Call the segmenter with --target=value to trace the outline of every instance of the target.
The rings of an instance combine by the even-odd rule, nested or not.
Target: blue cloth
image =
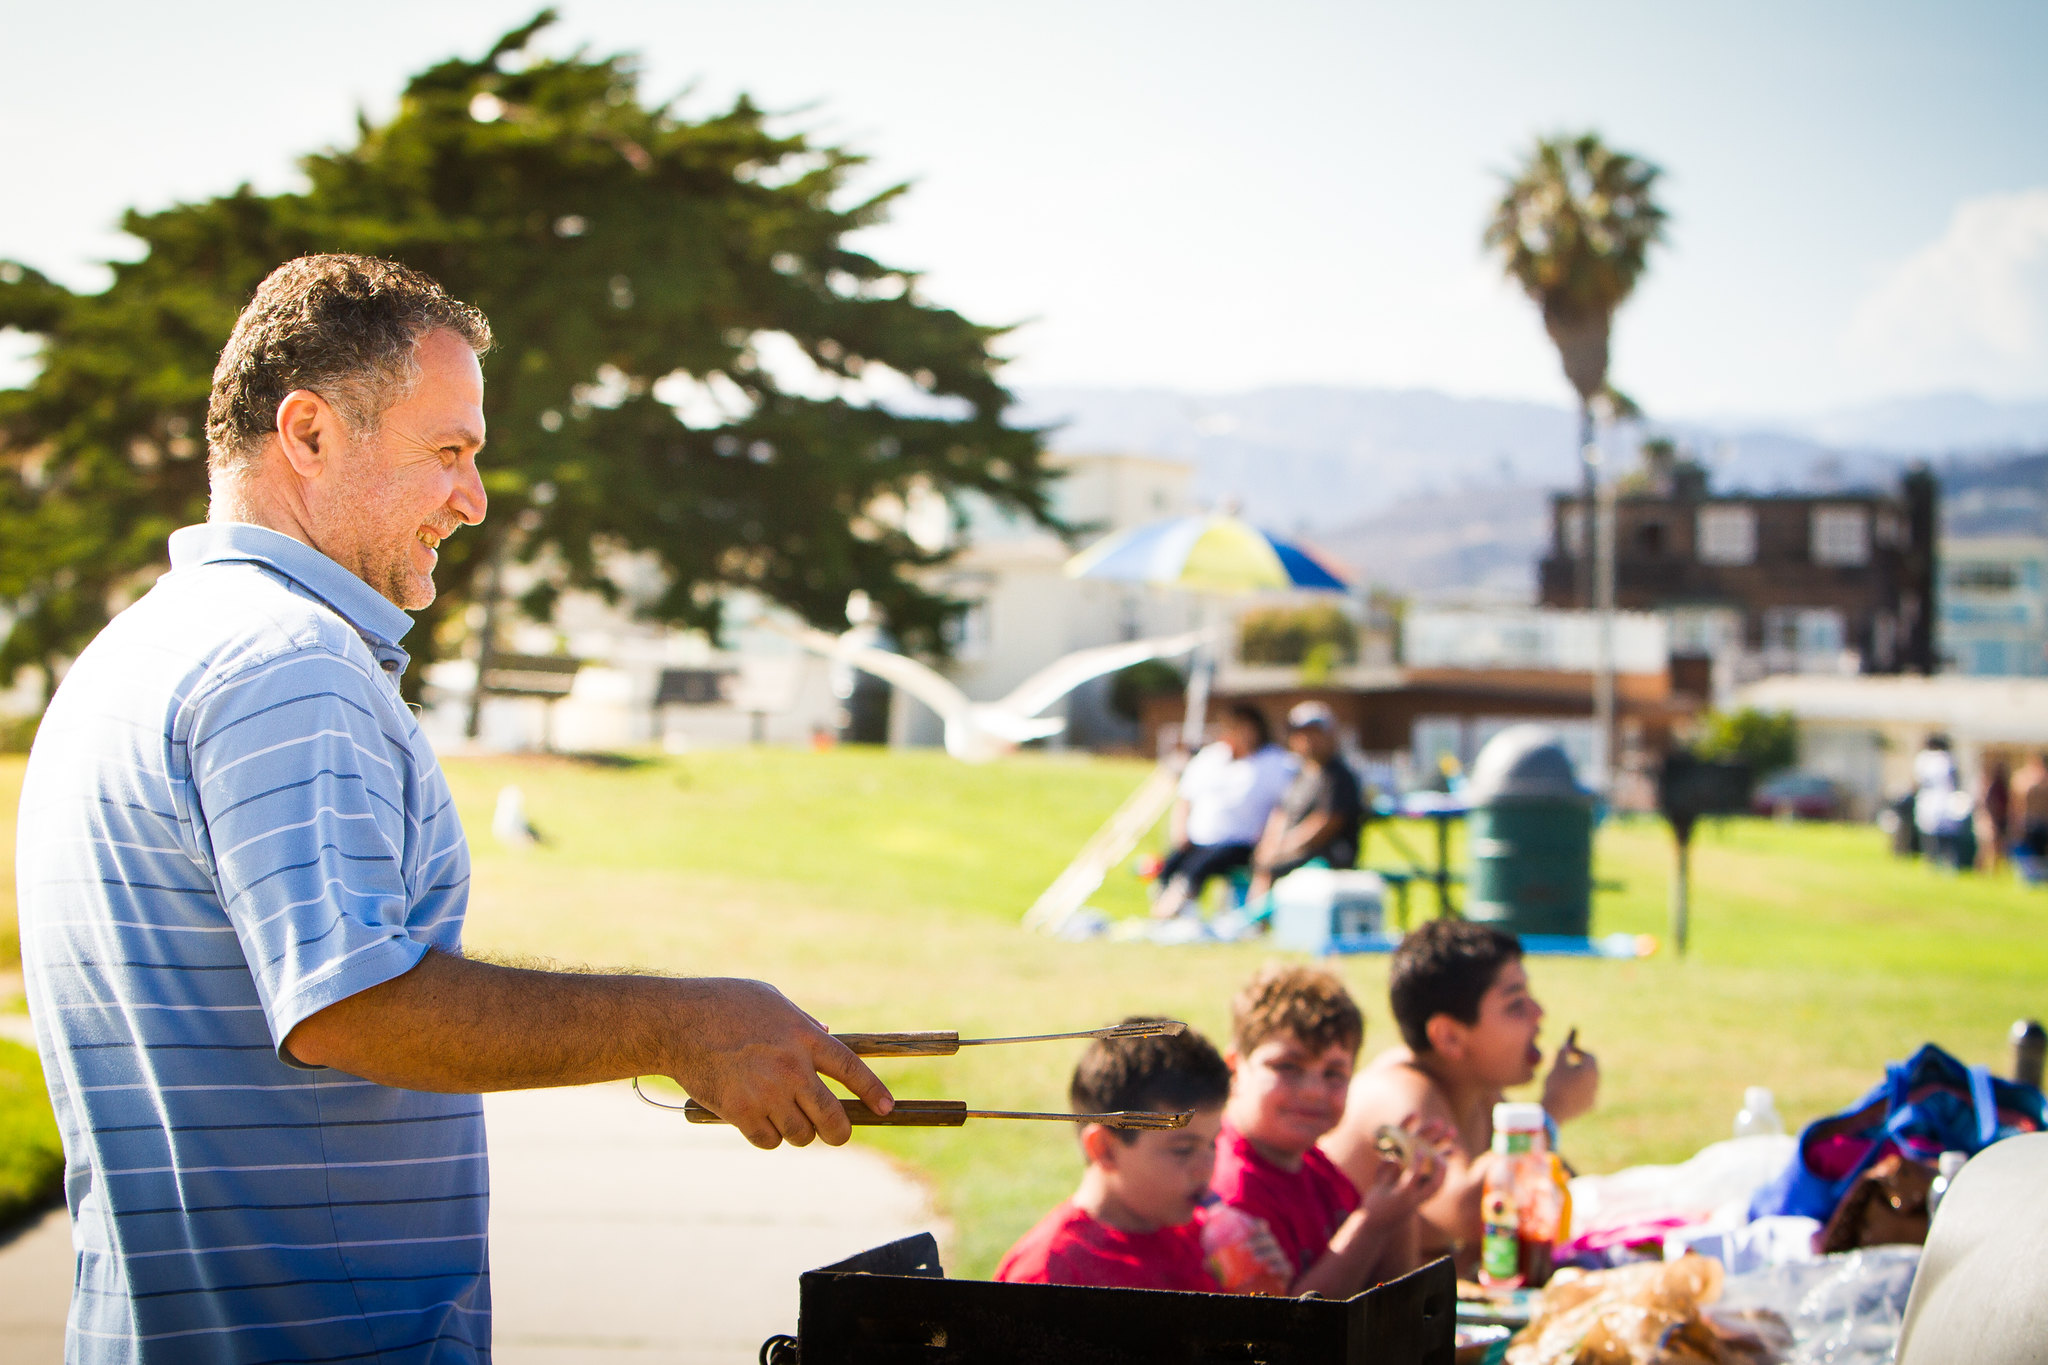
[[[62,1135],[77,1266],[66,1353],[70,1362],[471,1361],[488,1359],[487,1170],[480,1099],[404,1091],[296,1063],[282,1048],[292,1027],[324,1007],[408,971],[429,948],[458,949],[469,881],[467,846],[439,766],[397,690],[409,617],[334,562],[291,538],[251,525],[187,527],[171,536],[172,570],[85,649],[55,695],[35,742],[22,791],[18,873],[23,962],[31,1015]]]

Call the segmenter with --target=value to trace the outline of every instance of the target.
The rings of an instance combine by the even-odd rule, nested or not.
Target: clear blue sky
[[[686,107],[705,111],[738,90],[872,156],[879,179],[914,179],[917,188],[869,248],[927,273],[928,293],[984,321],[1031,321],[1012,339],[1013,381],[1229,389],[1286,381],[1405,385],[1563,401],[1568,393],[1531,308],[1499,282],[1476,242],[1496,178],[1535,133],[1589,127],[1665,166],[1674,240],[1621,318],[1614,377],[1652,410],[1671,416],[1808,411],[1855,400],[1955,388],[2048,397],[2048,5],[2024,2],[1646,4],[1584,0],[1437,3],[1011,3],[567,0],[550,46],[642,51],[650,93],[695,89]],[[361,0],[319,12],[269,3],[0,2],[7,79],[0,91],[0,251],[83,286],[102,278],[91,263],[124,250],[112,226],[121,208],[294,182],[297,152],[351,139],[356,108],[388,113],[406,74],[451,51],[477,52],[535,8],[505,0]]]

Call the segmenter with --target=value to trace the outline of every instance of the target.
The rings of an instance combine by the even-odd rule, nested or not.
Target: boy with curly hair
[[[1337,977],[1325,970],[1275,964],[1260,971],[1233,1001],[1233,1045],[1226,1058],[1233,1078],[1223,1120],[1212,1187],[1220,1200],[1264,1221],[1291,1266],[1290,1293],[1342,1298],[1405,1273],[1417,1264],[1415,1210],[1434,1193],[1442,1178],[1442,1163],[1424,1157],[1411,1163],[1382,1162],[1360,1187],[1316,1146],[1341,1118],[1364,1031],[1363,1016]],[[1414,1124],[1425,1146],[1447,1136]]]

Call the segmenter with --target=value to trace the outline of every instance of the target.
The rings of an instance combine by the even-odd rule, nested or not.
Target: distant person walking
[[[2012,786],[2009,768],[2003,759],[1988,759],[1985,772],[1979,786],[1977,804],[1978,866],[1981,871],[1996,872],[2003,866],[2008,852],[2011,833]]]
[[[1930,860],[1953,867],[1958,866],[1959,832],[1968,819],[1957,820],[1957,806],[1967,804],[1967,797],[1961,803],[1956,767],[1947,735],[1937,733],[1929,736],[1920,752],[1915,756],[1913,771],[1915,790],[1913,813],[1914,823],[1921,836],[1922,848]]]
[[[2017,830],[2013,850],[2034,859],[2048,859],[2048,754],[2036,752],[2013,778],[2009,818]]]

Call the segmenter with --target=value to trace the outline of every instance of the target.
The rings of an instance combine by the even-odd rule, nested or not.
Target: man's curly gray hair
[[[277,407],[286,395],[301,388],[321,395],[339,413],[353,440],[374,439],[382,413],[411,394],[421,375],[414,348],[422,337],[441,327],[455,332],[480,356],[492,345],[490,326],[481,311],[454,298],[428,276],[397,263],[365,256],[325,254],[299,258],[281,265],[262,282],[240,316],[214,372],[207,421],[209,470],[216,475],[239,473],[249,467],[276,426]]]

